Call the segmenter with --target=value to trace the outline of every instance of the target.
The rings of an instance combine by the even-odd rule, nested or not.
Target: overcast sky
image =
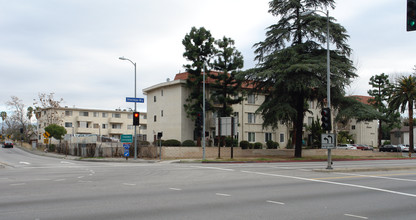
[[[235,40],[237,49],[243,54],[245,63],[244,70],[255,66],[252,44],[264,40],[267,27],[279,20],[268,13],[268,0],[64,0],[0,0],[0,71],[1,75],[0,96],[0,111],[7,110],[5,103],[15,96],[23,100],[26,107],[31,106],[40,93],[55,93],[55,99],[64,98],[63,106],[112,110],[118,108],[124,109],[133,108],[134,104],[125,102],[125,97],[134,97],[134,67],[130,62],[118,60],[121,55],[137,63],[137,97],[146,97],[141,93],[143,89],[174,78],[175,74],[184,71],[183,65],[187,62],[183,56],[184,48],[181,41],[192,27],[206,27],[216,39],[226,36]],[[352,59],[357,69],[358,77],[347,91],[347,95],[367,95],[369,78],[374,75],[383,73],[395,75],[411,73],[416,61],[415,57],[416,45],[416,32],[406,32],[406,0],[338,0],[335,10],[330,10],[330,14],[347,29],[350,38],[348,42],[353,50]],[[138,104],[139,111],[146,111],[146,104]]]

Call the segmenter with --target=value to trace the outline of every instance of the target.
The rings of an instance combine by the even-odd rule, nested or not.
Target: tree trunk
[[[302,156],[302,145],[303,123],[304,113],[303,115],[304,104],[303,95],[299,95],[301,96],[299,97],[296,109],[297,109],[297,116],[295,124],[295,128],[296,132],[295,133],[296,137],[295,150],[295,155],[293,155],[297,158],[301,158]]]

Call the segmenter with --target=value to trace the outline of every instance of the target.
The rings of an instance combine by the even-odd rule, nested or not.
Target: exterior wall
[[[294,149],[247,149],[243,150],[239,147],[233,147],[233,154],[234,158],[266,157],[293,157],[294,153]],[[202,159],[203,149],[200,147],[162,147],[162,159]],[[370,151],[352,150],[336,149],[332,149],[331,154],[338,156],[359,156],[376,157],[391,156],[396,155],[401,156],[401,154],[386,152]],[[302,156],[306,157],[319,156],[326,156],[328,151],[325,149],[302,149]],[[206,147],[205,152],[205,159],[213,159],[218,157],[218,147]],[[221,150],[221,158],[230,158],[231,154],[231,147],[222,147]]]
[[[364,121],[358,122],[354,119],[350,120],[349,128],[350,134],[352,134],[354,138],[355,143],[360,144],[366,144],[372,146],[377,146],[378,142],[378,124],[377,120],[371,121],[370,122]]]
[[[161,138],[165,140],[170,139],[177,139],[181,141],[193,139],[193,130],[194,126],[191,120],[186,117],[186,113],[183,107],[189,94],[184,86],[184,81],[171,81],[154,86],[154,88],[145,93],[148,99],[147,106],[147,113],[149,117],[148,126],[148,133],[149,141],[153,141],[158,132],[163,132],[163,137]]]
[[[43,129],[50,124],[55,123],[65,127],[67,131],[67,134],[93,134],[105,137],[111,137],[119,139],[121,134],[134,134],[134,129],[132,115],[132,111],[123,110],[115,110],[113,111],[109,110],[87,109],[72,108],[64,107],[66,108],[48,109],[43,109],[39,111],[38,117],[39,135],[40,143],[43,143],[44,138],[42,134],[46,131]],[[147,113],[140,113],[140,126],[136,128],[137,130],[137,134],[147,134]],[[58,120],[50,120],[51,115],[55,115]],[[146,139],[145,135],[142,139]]]

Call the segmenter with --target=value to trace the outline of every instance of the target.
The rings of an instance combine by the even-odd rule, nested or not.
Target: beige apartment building
[[[176,139],[182,142],[186,140],[195,140],[194,133],[194,122],[188,118],[184,109],[184,105],[189,94],[189,90],[186,87],[186,79],[189,73],[181,73],[176,75],[174,80],[158,84],[144,89],[143,91],[147,98],[147,112],[149,119],[147,132],[149,139],[154,139],[159,131],[164,133],[162,139]],[[253,143],[258,142],[265,144],[269,139],[279,143],[280,147],[286,147],[289,139],[289,131],[288,126],[282,124],[276,129],[262,127],[263,122],[261,116],[255,113],[258,108],[264,99],[264,95],[249,95],[242,103],[233,105],[234,115],[237,121],[237,132],[238,142],[245,140]],[[207,138],[207,145],[212,145],[215,134],[215,121],[217,117],[215,113],[207,111],[206,116],[206,131],[209,135]],[[207,98],[209,100],[210,92],[207,86]]]
[[[147,126],[147,134],[149,141],[154,140],[158,132],[163,132],[163,140],[176,139],[182,142],[186,140],[195,140],[194,133],[194,123],[191,119],[187,117],[184,107],[186,100],[189,95],[189,91],[186,87],[186,80],[188,72],[176,74],[175,79],[171,81],[170,80],[144,89],[143,92],[147,97],[147,112],[149,119]],[[269,139],[278,143],[281,149],[285,147],[289,144],[290,135],[293,130],[292,125],[280,124],[277,129],[267,128],[263,128],[261,115],[255,113],[258,108],[265,98],[262,94],[256,95],[248,95],[242,103],[233,105],[234,115],[237,120],[237,132],[238,142],[245,140],[252,143],[259,142],[264,145]],[[354,137],[354,143],[366,144],[375,146],[377,142],[377,121],[367,122],[356,122],[353,118],[349,124],[348,128],[350,132]],[[310,112],[305,113],[303,135],[303,139],[308,140],[309,134],[305,126],[310,126],[315,119],[320,120],[320,112],[321,110],[316,101],[309,101]],[[215,126],[216,114],[212,112],[206,112],[206,131],[210,133],[207,142],[208,146],[215,137]],[[207,100],[210,95],[209,86],[207,86],[206,93]],[[335,132],[344,128],[339,128],[335,125]]]
[[[122,134],[134,134],[133,117],[133,112],[130,110],[108,110],[94,109],[72,108],[65,106],[67,107],[41,109],[36,116],[38,120],[39,143],[43,143],[44,137],[42,134],[45,132],[44,128],[53,123],[63,126],[67,130],[67,134],[78,135],[88,135],[92,134],[104,137],[119,139]],[[136,131],[140,140],[147,140],[147,114],[142,112],[140,114],[140,126],[137,126]]]

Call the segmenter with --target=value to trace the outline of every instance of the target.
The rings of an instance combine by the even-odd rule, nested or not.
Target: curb
[[[358,168],[343,168],[325,169],[313,169],[313,171],[318,172],[332,173],[333,172],[360,172],[379,171],[388,171],[407,170],[412,170],[416,169],[416,167],[411,167],[408,166],[404,167],[376,167]]]

